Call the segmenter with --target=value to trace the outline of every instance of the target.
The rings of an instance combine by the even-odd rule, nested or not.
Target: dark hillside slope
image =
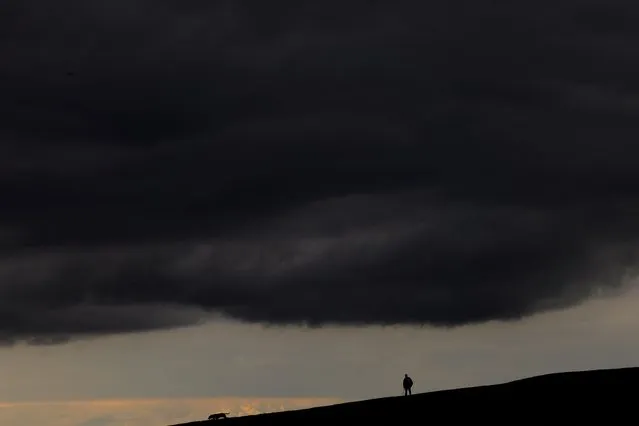
[[[635,396],[636,388],[639,383],[639,368],[618,369],[560,373],[533,377],[502,384],[441,391],[414,395],[409,397],[393,397],[347,403],[315,408],[219,420],[225,426],[261,426],[272,425],[289,426],[328,425],[346,422],[355,426],[380,422],[387,424],[413,424],[417,421],[421,424],[548,424],[556,422],[578,426],[592,423],[607,424],[634,424],[638,422],[639,406]],[[184,424],[180,426],[207,426],[216,424],[212,421],[198,421]]]

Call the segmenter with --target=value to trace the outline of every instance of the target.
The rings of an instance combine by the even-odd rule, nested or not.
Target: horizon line
[[[83,399],[57,400],[14,401],[0,401],[0,408],[4,408],[14,406],[37,405],[64,405],[87,404],[113,404],[136,403],[155,403],[171,401],[188,401],[195,402],[200,401],[223,400],[259,400],[264,401],[273,400],[282,401],[280,400],[299,401],[336,401],[345,402],[349,400],[337,397],[319,396],[315,397],[309,396],[290,397],[282,396],[239,396],[185,397],[181,396],[179,397],[161,397],[153,398],[143,397],[121,398],[105,398]]]

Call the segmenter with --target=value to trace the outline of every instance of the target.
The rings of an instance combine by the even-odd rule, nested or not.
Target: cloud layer
[[[0,325],[2,340],[59,341],[73,335],[148,330],[196,323],[204,310],[260,323],[456,325],[498,319],[514,319],[543,310],[576,304],[601,289],[616,289],[634,272],[639,244],[639,58],[637,54],[639,6],[624,0],[522,1],[506,5],[474,1],[437,2],[411,1],[177,1],[115,0],[110,2],[11,0],[0,18],[0,139]]]

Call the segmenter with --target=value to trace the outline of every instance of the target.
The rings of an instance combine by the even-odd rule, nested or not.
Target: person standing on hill
[[[408,375],[409,374],[405,374],[403,381],[404,395],[405,396],[412,395],[412,391],[413,381]]]

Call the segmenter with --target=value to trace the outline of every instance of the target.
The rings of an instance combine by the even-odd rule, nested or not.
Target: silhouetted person
[[[413,381],[406,373],[403,380],[404,396],[412,395],[412,391]]]

